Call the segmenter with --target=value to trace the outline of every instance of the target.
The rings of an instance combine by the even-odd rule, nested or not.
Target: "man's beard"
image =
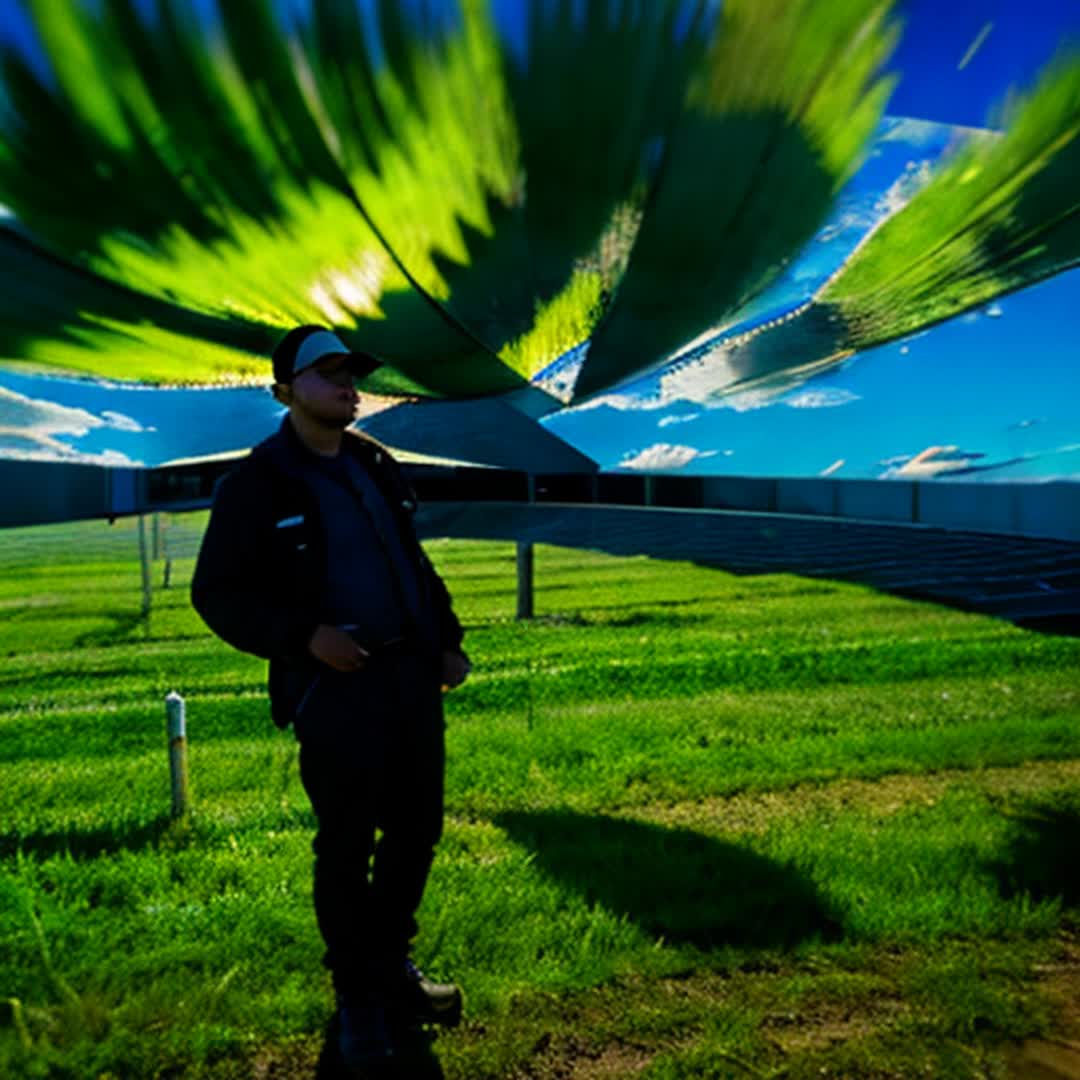
[[[327,430],[340,431],[344,431],[356,421],[355,409],[351,414],[347,416],[332,416],[328,417],[324,416],[317,418],[319,425]]]

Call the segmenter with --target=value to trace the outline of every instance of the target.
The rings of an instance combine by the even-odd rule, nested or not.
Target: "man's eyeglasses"
[[[336,386],[359,388],[363,378],[355,376],[346,364],[328,370],[317,366],[313,369],[317,375],[324,380]]]

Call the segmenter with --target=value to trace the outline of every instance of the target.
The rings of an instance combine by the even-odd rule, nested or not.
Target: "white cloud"
[[[1002,306],[998,303],[994,302],[983,308],[979,309],[972,309],[957,317],[961,324],[970,325],[979,322],[981,318],[985,317],[997,319],[1003,316],[1004,310]]]
[[[684,415],[672,415],[664,417],[658,422],[658,427],[666,427],[690,422],[699,418],[701,414],[696,412]]]
[[[625,412],[648,412],[666,409],[679,402],[697,406],[699,411],[683,416],[666,416],[657,422],[661,427],[697,419],[701,410],[729,409],[740,413],[758,410],[780,403],[790,404],[794,407],[819,407],[845,404],[858,399],[857,395],[838,390],[818,391],[784,401],[785,396],[804,386],[811,376],[803,372],[782,374],[770,377],[768,382],[749,389],[732,391],[728,389],[746,374],[733,359],[746,342],[739,339],[721,342],[692,359],[675,362],[660,374],[657,392],[633,394],[622,392],[603,394],[566,410],[566,415],[603,407]]]
[[[872,219],[865,211],[849,210],[824,226],[816,236],[818,242],[824,244],[830,243],[850,230],[864,229],[872,225]],[[795,281],[811,278],[817,275],[816,267],[797,267],[792,276]]]
[[[27,397],[0,387],[0,427],[12,429],[24,428],[41,435],[61,434],[82,437],[92,430],[106,426],[105,421],[87,410],[60,405],[56,403]]]
[[[986,456],[983,452],[963,450],[954,444],[945,446],[931,446],[908,458],[902,463],[890,467],[878,478],[896,478],[919,479],[943,475],[968,468]],[[899,456],[895,460],[899,462],[904,459]]]
[[[875,142],[901,142],[914,147],[925,147],[940,139],[942,131],[942,124],[935,122],[906,117],[886,117],[882,125],[885,129],[876,137]]]
[[[732,390],[746,375],[746,365],[741,354],[761,333],[767,333],[767,327],[748,334],[722,341],[692,359],[674,363],[660,375],[658,400],[660,408],[681,400],[709,409],[725,408],[740,412],[763,408],[774,403],[786,393],[803,385],[810,376],[802,372],[788,372],[775,375],[752,389]]]
[[[823,390],[807,390],[792,397],[785,399],[783,403],[790,407],[812,409],[838,407],[860,400],[860,396],[850,391],[839,389],[827,389]]]
[[[157,430],[153,427],[145,427],[136,420],[123,414],[109,410],[104,410],[100,415],[106,427],[131,433],[137,433],[152,432]]]
[[[670,368],[661,375],[657,400],[665,407],[676,401],[682,400],[704,406],[715,394],[733,381],[735,377],[728,360],[731,351],[730,347],[722,346],[692,360]]]
[[[0,427],[0,458],[7,459],[62,462],[76,464],[89,464],[115,466],[137,466],[143,463],[115,450],[105,450],[98,453],[91,453],[80,451],[50,436],[17,431]]]
[[[640,451],[632,451],[620,461],[618,468],[654,471],[679,469],[697,459],[715,456],[718,451],[701,451],[693,447],[663,443],[659,443]]]
[[[107,450],[96,453],[83,452],[62,441],[57,437],[82,438],[93,430],[108,429],[139,432],[147,430],[130,418],[118,413],[106,412],[99,416],[89,411],[39,399],[33,399],[0,387],[0,456],[36,460],[53,460],[92,464],[129,465],[139,464],[118,451]]]
[[[532,383],[552,396],[565,403],[569,401],[588,352],[588,342],[582,342],[562,355],[532,378]]]
[[[781,388],[750,390],[735,393],[723,396],[714,402],[715,407],[727,408],[740,413],[759,410],[774,405],[782,395],[787,388]]]
[[[94,430],[103,428],[131,433],[154,432],[155,428],[145,426],[125,414],[105,409],[99,415],[84,409],[62,405],[45,399],[35,399],[0,387],[0,425],[10,428],[27,429],[37,434],[82,437]]]
[[[725,349],[721,348],[666,372],[661,376],[659,393],[650,395],[604,394],[567,410],[566,415],[603,407],[625,412],[651,412],[668,408],[679,402],[685,402],[708,410],[729,409],[739,412],[753,411],[774,404],[786,393],[805,382],[804,375],[769,387],[731,393],[724,390],[735,378],[724,361]],[[664,417],[657,423],[661,426],[689,421],[700,416],[699,412],[683,416]]]
[[[932,163],[928,160],[908,161],[904,171],[877,200],[874,206],[875,215],[878,220],[883,220],[895,214],[907,204],[917,193],[929,183],[932,175]]]
[[[905,170],[894,180],[892,184],[875,198],[871,194],[851,203],[821,229],[815,238],[819,243],[827,244],[840,237],[855,231],[865,233],[863,240],[881,224],[905,206],[932,178],[933,163],[928,159],[906,162]],[[816,276],[816,270],[797,270],[793,276],[794,280]]]
[[[670,402],[659,396],[638,396],[614,393],[599,396],[567,410],[568,413],[579,413],[602,407],[606,407],[620,411],[654,411],[668,406]]]

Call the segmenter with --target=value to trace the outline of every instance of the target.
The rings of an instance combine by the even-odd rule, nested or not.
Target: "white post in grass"
[[[181,695],[174,691],[168,694],[166,698],[167,728],[172,798],[172,817],[177,818],[185,816],[189,809],[189,797],[186,734],[185,703]]]
[[[533,597],[534,557],[533,544],[526,542],[517,542],[517,620],[523,620],[532,619],[534,612]]]

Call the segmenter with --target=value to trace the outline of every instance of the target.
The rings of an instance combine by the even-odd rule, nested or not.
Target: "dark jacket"
[[[320,621],[318,607],[325,577],[325,536],[319,506],[303,478],[305,450],[287,417],[278,432],[251,450],[251,454],[217,483],[210,520],[202,541],[191,589],[192,604],[213,632],[235,648],[269,659],[268,685],[273,721],[282,728],[290,723],[298,689],[305,685],[317,663],[307,651],[307,643]],[[416,560],[421,580],[433,605],[443,650],[460,650],[463,633],[446,589],[417,540],[412,520],[417,506],[415,495],[391,454],[373,438],[347,431],[341,446],[367,469],[394,515],[406,552]]]

